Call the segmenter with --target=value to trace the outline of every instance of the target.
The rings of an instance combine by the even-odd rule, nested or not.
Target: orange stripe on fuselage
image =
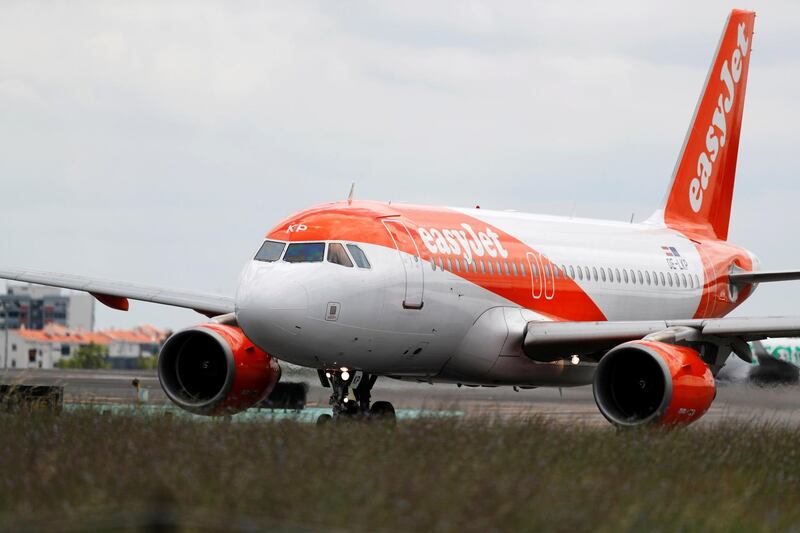
[[[422,259],[426,261],[436,260],[437,266],[439,257],[461,260],[461,273],[453,269],[452,273],[501,297],[555,320],[584,321],[606,320],[604,314],[575,281],[565,276],[553,277],[553,298],[533,298],[534,279],[528,260],[528,253],[540,258],[542,268],[557,268],[548,258],[499,228],[451,209],[406,205],[392,205],[373,202],[342,202],[319,206],[288,217],[267,234],[267,238],[288,241],[343,240],[373,244],[395,249],[394,242],[381,222],[381,218],[396,217],[405,223],[414,239]],[[470,266],[469,273],[463,268],[464,260],[500,262],[504,270],[506,261],[525,265],[525,275],[493,275]],[[432,251],[431,233],[434,229],[445,241],[434,238],[436,253]],[[401,251],[411,254],[417,254],[410,245]],[[450,238],[445,237],[445,229]]]
[[[720,240],[698,240],[692,239],[703,263],[705,281],[700,302],[693,318],[712,318],[725,316],[747,299],[752,290],[751,286],[742,287],[735,302],[731,302],[728,295],[728,288],[729,280],[728,275],[730,267],[734,263],[743,270],[752,271],[753,267],[752,259],[745,250]]]

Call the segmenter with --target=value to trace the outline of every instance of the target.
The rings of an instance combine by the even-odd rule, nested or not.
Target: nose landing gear
[[[322,414],[317,420],[318,425],[342,418],[360,418],[395,422],[395,412],[391,403],[386,401],[378,401],[371,404],[371,390],[375,383],[378,376],[357,371],[352,373],[345,368],[333,370],[324,372],[320,371],[320,380],[327,381],[332,390],[329,402],[332,407],[332,415]],[[349,392],[352,387],[354,402],[349,396]]]

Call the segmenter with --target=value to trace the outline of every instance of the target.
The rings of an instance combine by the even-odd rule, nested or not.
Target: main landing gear
[[[378,420],[395,423],[395,411],[391,403],[386,401],[378,401],[370,404],[371,396],[371,390],[379,376],[364,373],[360,371],[352,372],[345,368],[335,370],[318,370],[322,385],[331,387],[332,392],[329,402],[332,407],[332,415],[324,414],[319,416],[317,420],[318,425],[324,424],[330,421],[340,419],[355,419]],[[354,399],[350,398],[349,392],[352,388]]]

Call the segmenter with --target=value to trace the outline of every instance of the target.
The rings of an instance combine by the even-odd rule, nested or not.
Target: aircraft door
[[[424,288],[423,265],[418,248],[407,227],[401,220],[391,219],[383,219],[383,223],[390,235],[398,252],[405,271],[405,297],[402,306],[407,309],[421,309],[423,305],[423,292]]]

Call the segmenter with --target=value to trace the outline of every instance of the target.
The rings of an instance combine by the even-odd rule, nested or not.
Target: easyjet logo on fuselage
[[[720,149],[725,146],[727,129],[727,116],[733,107],[736,85],[740,82],[743,66],[743,59],[747,57],[749,45],[745,31],[747,26],[741,22],[738,26],[737,46],[731,54],[730,62],[726,59],[722,65],[719,78],[724,84],[727,95],[721,90],[706,136],[706,151],[702,151],[698,157],[697,164],[697,177],[693,178],[689,186],[689,201],[692,209],[695,213],[699,212],[703,204],[704,191],[708,188],[710,178]]]
[[[483,231],[476,232],[468,223],[461,223],[461,229],[440,229],[419,227],[418,232],[426,248],[433,254],[462,255],[467,262],[471,262],[474,257],[482,257],[486,255],[493,258],[498,257],[507,258],[509,254],[500,241],[498,234],[488,227]]]

